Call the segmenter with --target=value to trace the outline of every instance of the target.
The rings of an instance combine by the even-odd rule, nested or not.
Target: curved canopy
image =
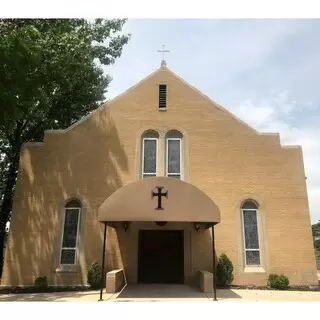
[[[164,177],[152,177],[138,180],[119,189],[106,199],[99,209],[98,216],[98,221],[103,222],[138,221],[157,221],[192,222],[212,222],[216,223],[220,222],[220,212],[218,207],[208,195],[193,185],[179,179]]]

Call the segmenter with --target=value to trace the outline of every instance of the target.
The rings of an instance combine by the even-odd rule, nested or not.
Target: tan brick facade
[[[216,227],[216,243],[217,253],[226,253],[233,262],[235,269],[234,284],[248,284],[265,285],[269,273],[282,273],[288,276],[291,284],[317,284],[316,268],[313,248],[302,152],[300,146],[280,146],[279,134],[260,134],[189,85],[166,68],[162,67],[132,88],[68,129],[59,131],[46,131],[43,143],[26,145],[22,148],[18,178],[13,207],[12,221],[5,258],[2,285],[32,285],[36,277],[46,275],[52,285],[81,285],[87,283],[87,267],[94,260],[101,261],[103,225],[97,221],[98,209],[105,200],[119,188],[141,178],[141,134],[147,130],[156,130],[159,135],[158,175],[164,175],[165,135],[170,130],[179,130],[182,134],[182,178],[205,192],[221,210],[221,222]],[[212,255],[210,230],[196,232],[191,223],[169,223],[161,228],[151,222],[135,222],[128,231],[107,227],[107,270],[124,268],[128,283],[137,281],[138,229],[172,229],[179,228],[184,230],[184,248],[185,282],[190,282],[199,270],[212,270]],[[82,207],[80,222],[76,266],[67,269],[59,266],[64,210],[67,201],[74,198],[80,200]],[[259,204],[258,223],[261,260],[261,267],[245,267],[241,205],[245,199],[253,199]],[[167,84],[167,110],[160,112],[158,108],[158,86],[162,83]]]

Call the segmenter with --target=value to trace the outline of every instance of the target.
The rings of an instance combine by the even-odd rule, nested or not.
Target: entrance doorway
[[[184,243],[183,230],[140,230],[139,235],[138,279],[138,283],[184,283]]]

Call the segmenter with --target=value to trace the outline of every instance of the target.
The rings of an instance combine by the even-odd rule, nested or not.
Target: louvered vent
[[[167,86],[163,84],[159,85],[159,109],[164,109],[166,108],[167,98]]]

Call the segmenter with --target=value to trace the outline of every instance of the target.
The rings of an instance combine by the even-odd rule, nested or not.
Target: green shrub
[[[102,269],[98,262],[96,261],[94,261],[89,267],[88,271],[87,280],[92,289],[96,289],[100,288],[101,280]]]
[[[270,286],[272,288],[280,290],[284,290],[288,288],[289,286],[289,281],[287,277],[283,275],[274,274],[270,274],[268,280],[268,286]]]
[[[226,254],[221,254],[218,261],[216,273],[217,273],[217,284],[221,286],[227,286],[231,284],[234,278],[233,275],[233,265],[231,261],[227,256]]]
[[[38,277],[35,281],[34,286],[38,289],[44,289],[48,288],[48,281],[46,276],[42,277]]]

